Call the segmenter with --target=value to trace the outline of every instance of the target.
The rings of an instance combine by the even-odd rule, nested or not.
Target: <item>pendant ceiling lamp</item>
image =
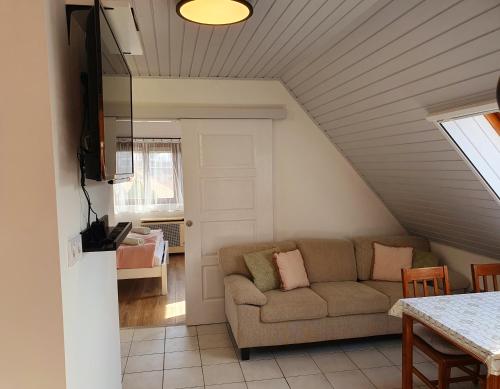
[[[251,1],[247,0],[181,0],[177,5],[176,10],[178,15],[184,19],[195,23],[207,25],[227,25],[241,22],[249,18],[253,12]]]

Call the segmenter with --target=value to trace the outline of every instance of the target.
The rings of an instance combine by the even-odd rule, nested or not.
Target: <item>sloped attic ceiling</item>
[[[190,77],[279,78],[331,140],[379,195],[407,230],[458,247],[500,259],[500,207],[443,135],[425,119],[429,112],[487,98],[493,99],[496,81],[500,73],[500,3],[496,0],[257,0],[253,17],[243,24],[216,28],[183,22],[175,13],[175,0],[132,0],[138,20],[145,50],[144,56],[130,58],[132,72],[141,76]]]

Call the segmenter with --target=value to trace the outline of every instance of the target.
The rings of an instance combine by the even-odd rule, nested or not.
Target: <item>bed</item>
[[[146,278],[161,278],[162,295],[166,295],[167,291],[167,277],[168,253],[168,242],[164,241],[162,230],[151,230],[149,234],[145,235],[131,233],[127,236],[134,238],[139,238],[144,239],[144,245],[131,246],[122,244],[117,250],[117,268],[118,280]]]

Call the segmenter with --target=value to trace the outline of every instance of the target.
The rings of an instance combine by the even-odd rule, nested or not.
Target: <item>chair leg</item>
[[[439,364],[438,367],[439,372],[438,373],[438,389],[448,389],[451,370],[452,369],[444,364]]]
[[[472,381],[474,385],[477,385],[479,381],[480,369],[481,365],[482,364],[478,363],[474,366],[475,379]]]

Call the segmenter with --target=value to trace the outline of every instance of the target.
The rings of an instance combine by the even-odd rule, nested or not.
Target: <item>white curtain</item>
[[[139,139],[133,140],[134,178],[130,181],[113,185],[114,193],[114,206],[116,214],[125,213],[143,213],[183,211],[183,194],[181,148],[180,141],[175,139]],[[116,159],[117,165],[125,162],[123,157],[131,155],[122,151],[129,151],[131,146],[129,141],[119,139],[117,143],[117,155]]]

